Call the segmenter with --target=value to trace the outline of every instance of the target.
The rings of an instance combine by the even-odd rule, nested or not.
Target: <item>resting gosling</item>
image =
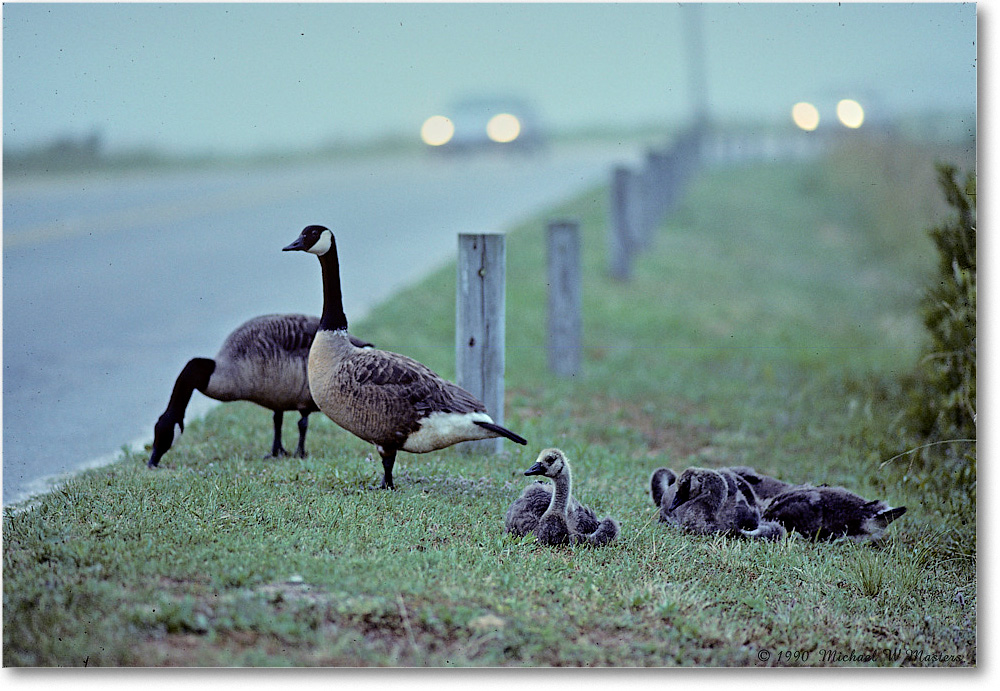
[[[787,532],[782,525],[774,521],[764,520],[760,520],[756,528],[751,530],[741,529],[740,533],[745,537],[752,539],[775,541],[784,540],[787,536]]]
[[[799,486],[757,472],[754,468],[746,466],[733,466],[728,469],[735,473],[748,483],[757,498],[759,504],[763,509],[777,495]]]
[[[397,452],[425,453],[466,441],[505,437],[519,444],[527,444],[523,437],[495,423],[487,413],[484,404],[467,391],[439,376],[422,364],[400,354],[374,349],[359,349],[349,341],[347,319],[344,313],[336,245],[333,233],[325,226],[311,225],[303,229],[298,238],[282,250],[308,252],[318,256],[322,271],[324,306],[318,330],[309,353],[308,368],[309,387],[320,410],[341,427],[375,446],[382,460],[384,475],[381,488],[394,489],[392,472]]]
[[[534,491],[535,485],[529,486],[507,511],[505,521],[508,532],[520,536],[533,532],[539,542],[549,545],[576,544],[603,545],[615,539],[621,531],[618,522],[613,518],[607,517],[598,522],[592,510],[579,504],[571,495],[571,472],[568,459],[560,449],[551,448],[541,451],[535,462],[524,474],[529,476],[540,475],[551,478],[555,484],[548,506],[540,516],[536,516],[537,496]],[[575,505],[576,510],[570,511],[570,505]]]
[[[659,521],[677,524],[670,509],[677,491],[677,476],[670,468],[660,467],[653,472],[650,478],[650,492],[653,503],[659,510]]]
[[[520,537],[534,531],[542,517],[553,501],[555,485],[539,480],[527,486],[509,508],[505,515],[505,526],[508,532]],[[583,505],[570,493],[567,505],[567,528],[573,533],[589,534],[597,530],[600,524],[594,511],[589,507]],[[537,473],[525,472],[525,475],[540,474],[540,469]],[[536,469],[537,464],[528,470]]]
[[[305,442],[309,415],[318,410],[310,394],[306,370],[309,349],[319,325],[319,318],[298,314],[273,314],[260,316],[245,322],[228,335],[214,359],[194,358],[187,363],[176,380],[166,409],[155,424],[152,451],[146,466],[154,469],[173,443],[175,426],[183,433],[185,412],[194,389],[218,401],[247,400],[273,411],[274,435],[270,457],[288,456],[282,444],[282,424],[284,411],[296,410],[300,412],[298,445],[295,454],[300,457],[306,457]],[[372,347],[368,343],[352,337],[352,341],[359,347]]]
[[[706,534],[719,532],[730,535],[740,535],[742,530],[755,530],[758,523],[756,507],[751,507],[733,479],[717,471],[703,468],[687,468],[676,481],[676,492],[667,510],[674,522],[686,530],[698,534]]]
[[[879,500],[869,501],[841,487],[814,486],[802,486],[790,490],[776,496],[764,512],[764,519],[781,524],[789,532],[794,531],[814,540],[822,540],[846,537],[855,541],[876,540],[881,537],[888,525],[905,513],[906,507],[890,508],[886,502]]]

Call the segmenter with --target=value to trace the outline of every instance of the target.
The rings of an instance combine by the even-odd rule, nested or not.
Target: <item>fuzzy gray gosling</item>
[[[194,358],[187,363],[176,380],[166,409],[155,424],[152,451],[146,466],[156,468],[164,454],[171,448],[176,427],[183,433],[185,411],[193,392],[197,390],[210,398],[224,402],[240,400],[250,401],[273,411],[274,435],[270,457],[288,456],[282,444],[283,411],[297,410],[301,416],[298,422],[299,438],[295,456],[306,457],[305,442],[309,415],[318,409],[310,393],[307,375],[308,353],[319,324],[319,318],[298,314],[273,314],[256,317],[245,322],[228,335],[214,359]],[[371,344],[350,336],[357,347],[371,347]]]
[[[613,518],[608,517],[598,521],[592,510],[579,504],[571,495],[571,472],[568,459],[560,449],[551,448],[541,451],[535,462],[524,474],[545,476],[553,480],[554,486],[548,505],[539,517],[535,513],[540,496],[535,489],[535,485],[529,486],[507,511],[505,522],[508,531],[516,535],[522,535],[533,532],[540,543],[549,545],[574,544],[603,545],[615,539],[621,531],[618,522]]]
[[[800,486],[775,496],[764,513],[764,519],[780,524],[789,532],[794,531],[814,540],[826,540],[844,537],[858,542],[879,540],[890,524],[906,512],[906,507],[891,508],[886,502],[879,500],[867,500],[841,487],[814,486]]]
[[[381,457],[384,473],[381,488],[394,489],[392,472],[397,452],[425,453],[466,441],[503,437],[522,445],[527,443],[523,437],[495,423],[482,402],[466,390],[442,378],[421,363],[400,354],[375,349],[363,350],[353,345],[347,335],[348,324],[343,308],[338,254],[334,234],[325,226],[311,225],[303,229],[298,238],[282,250],[308,252],[317,256],[321,265],[323,286],[323,310],[318,330],[309,353],[308,364],[309,386],[318,408],[338,425],[362,439],[375,445]]]
[[[757,498],[758,506],[763,510],[775,496],[801,485],[789,483],[770,476],[759,473],[754,468],[746,466],[734,466],[727,469],[741,477],[750,487]]]
[[[666,511],[670,521],[693,533],[700,534],[721,533],[739,537],[743,530],[751,531],[757,528],[759,515],[755,505],[751,505],[736,479],[727,473],[703,468],[686,468],[677,480],[675,494]]]
[[[650,492],[653,503],[659,510],[659,521],[668,523],[677,524],[670,509],[677,491],[677,476],[670,468],[660,467],[653,472],[650,478]]]

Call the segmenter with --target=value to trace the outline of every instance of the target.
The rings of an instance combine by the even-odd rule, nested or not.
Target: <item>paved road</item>
[[[372,306],[456,255],[456,233],[500,230],[606,178],[613,163],[635,160],[635,150],[613,147],[556,152],[540,157],[443,160],[423,156],[371,159],[289,168],[169,173],[5,185],[3,206],[3,502],[6,506],[49,488],[58,475],[112,460],[126,443],[133,447],[151,439],[152,425],[164,406],[177,373],[190,356],[213,356],[226,334],[248,317],[271,312],[320,312],[320,275],[315,265],[279,251],[308,223],[326,224],[337,232],[348,317],[356,322]],[[202,415],[213,403],[196,393],[188,415]]]

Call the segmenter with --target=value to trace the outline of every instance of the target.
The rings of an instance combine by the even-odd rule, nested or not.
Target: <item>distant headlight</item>
[[[836,111],[839,121],[846,127],[854,129],[859,128],[862,124],[864,120],[864,111],[861,105],[857,101],[850,99],[844,99],[839,101],[836,107]]]
[[[452,139],[455,131],[454,125],[450,119],[444,116],[437,115],[429,118],[424,122],[421,131],[421,137],[425,144],[432,146],[440,146],[445,144]]]
[[[513,115],[506,113],[502,113],[494,116],[490,119],[487,125],[487,134],[492,141],[499,143],[508,143],[514,141],[520,135],[521,129],[521,125],[518,119]]]

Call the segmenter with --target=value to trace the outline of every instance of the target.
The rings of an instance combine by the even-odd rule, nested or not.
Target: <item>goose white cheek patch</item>
[[[332,232],[328,230],[324,230],[321,234],[319,239],[307,251],[316,255],[324,255],[329,251],[332,245]]]

